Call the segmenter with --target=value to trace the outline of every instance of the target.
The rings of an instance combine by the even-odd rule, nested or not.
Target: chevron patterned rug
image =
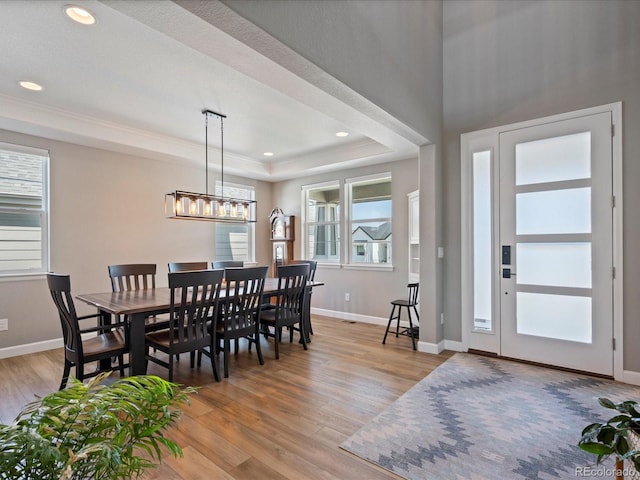
[[[597,399],[602,396],[617,401],[632,399],[640,401],[640,388],[616,382],[503,360],[459,352],[427,376],[374,419],[342,444],[341,448],[408,479],[463,480],[575,479],[583,477],[614,478],[613,458],[596,467],[594,456],[586,454],[576,446],[585,425],[612,417],[614,412],[599,406]]]

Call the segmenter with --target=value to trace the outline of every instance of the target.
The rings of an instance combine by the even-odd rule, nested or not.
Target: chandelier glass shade
[[[205,116],[205,193],[199,193],[177,190],[165,194],[165,214],[167,218],[175,219],[198,220],[231,223],[252,223],[256,221],[256,201],[249,199],[241,199],[224,196],[224,137],[223,120],[227,116],[210,110],[201,111]],[[220,119],[221,131],[221,158],[220,195],[209,194],[208,163],[208,120],[211,115]]]

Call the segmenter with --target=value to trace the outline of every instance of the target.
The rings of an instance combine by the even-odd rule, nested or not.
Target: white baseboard
[[[432,343],[419,341],[418,344],[418,351],[433,354],[439,354],[445,349],[444,345],[444,341],[441,341],[436,344]]]
[[[0,348],[0,359],[23,355],[59,348],[63,347],[63,342],[62,338],[48,340],[15,346]]]
[[[444,339],[444,349],[447,350],[458,352],[466,352],[467,350],[464,345],[463,342],[458,341],[448,340]]]
[[[386,326],[388,322],[388,318],[377,317],[346,312],[336,311],[317,308],[312,307],[310,313],[324,316],[346,320],[350,320],[365,323],[381,325]]]
[[[311,313],[328,317],[386,326],[388,322],[388,318],[376,317],[351,313],[346,312],[329,310],[311,307]],[[447,340],[443,340],[436,344],[419,341],[417,347],[418,351],[434,354],[438,354],[445,350],[449,350],[459,352],[466,351],[462,342]],[[408,323],[401,321],[401,326],[409,327]]]
[[[623,373],[622,379],[616,379],[625,383],[635,385],[640,385],[640,372],[624,370]]]

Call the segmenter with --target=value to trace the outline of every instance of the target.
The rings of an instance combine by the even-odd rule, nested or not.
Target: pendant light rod
[[[221,124],[221,196],[224,197],[224,142],[223,119],[228,117],[227,116],[209,109],[203,109],[202,113],[205,117],[205,178],[206,186],[205,190],[207,195],[209,194],[208,188],[209,184],[208,175],[208,120],[210,116],[214,116],[220,118]]]
[[[223,121],[228,116],[205,108],[201,112],[205,117],[205,173],[206,193],[200,193],[177,190],[165,194],[165,214],[167,218],[175,219],[200,220],[238,224],[256,223],[257,201],[241,194],[241,198],[224,197],[224,130]],[[209,193],[208,150],[208,121],[210,116],[214,116],[220,119],[221,150],[221,195],[216,195],[214,190],[213,195]]]

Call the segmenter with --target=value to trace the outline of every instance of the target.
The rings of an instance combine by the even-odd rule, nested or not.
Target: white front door
[[[499,280],[494,283],[499,290],[500,300],[496,302],[500,312],[499,353],[504,356],[607,375],[613,375],[613,225],[611,113],[606,112],[499,133],[499,177],[497,250],[494,261]]]

